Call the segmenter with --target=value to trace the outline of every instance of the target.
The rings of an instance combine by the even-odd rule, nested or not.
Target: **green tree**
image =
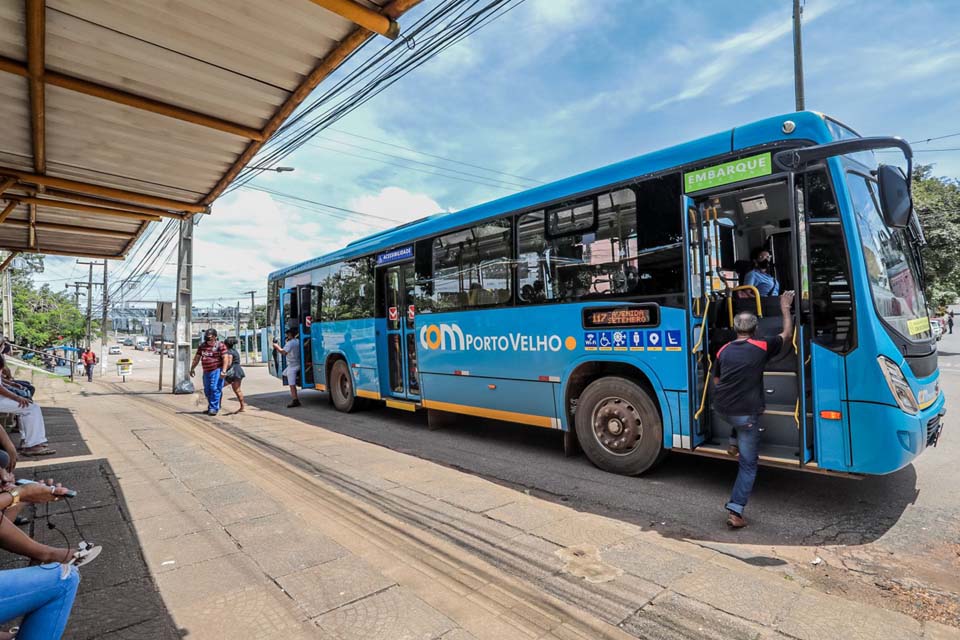
[[[923,252],[925,268],[927,300],[933,309],[954,303],[960,291],[960,181],[933,175],[932,165],[918,165],[914,171],[912,190],[915,209],[920,219],[928,243]]]
[[[86,325],[84,316],[76,309],[71,298],[64,293],[52,291],[47,284],[35,289],[32,280],[32,275],[43,271],[43,256],[34,254],[19,255],[11,267],[11,280],[13,296],[14,335],[16,343],[34,348],[42,348],[55,343],[72,341],[82,339],[85,334]]]

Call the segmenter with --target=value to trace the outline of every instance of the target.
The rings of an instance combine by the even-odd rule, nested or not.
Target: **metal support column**
[[[12,282],[10,274],[10,268],[4,268],[0,274],[0,284],[2,284],[2,300],[0,302],[3,320],[0,330],[0,335],[4,336],[12,344],[15,340],[13,318],[13,303]]]
[[[192,278],[194,219],[190,217],[180,221],[177,273],[177,289],[175,309],[174,353],[173,392],[177,394],[193,393],[195,389],[189,374],[189,370],[193,355],[192,344]]]

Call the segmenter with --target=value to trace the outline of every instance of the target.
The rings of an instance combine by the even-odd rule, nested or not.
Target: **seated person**
[[[753,264],[753,269],[747,272],[742,285],[748,285],[756,287],[761,297],[780,296],[780,286],[778,282],[771,273],[772,266],[771,255],[769,251],[759,246],[751,252],[751,257]]]
[[[27,381],[13,379],[12,374],[8,366],[0,364],[0,379],[6,387],[15,393],[24,397],[31,398],[35,391],[35,387]],[[2,362],[2,356],[0,356],[0,362]]]
[[[21,503],[42,503],[57,500],[68,490],[51,482],[30,484],[19,487],[12,483],[13,477],[5,472],[0,472],[0,508],[5,514],[0,520],[0,547],[43,564],[17,569],[0,570],[0,624],[23,617],[17,638],[60,638],[66,626],[79,583],[79,574],[76,568],[84,562],[76,550],[55,548],[38,543],[13,524],[10,515]],[[0,640],[12,640],[15,635],[6,631],[0,631]]]
[[[22,439],[21,444],[21,453],[30,456],[43,456],[53,454],[57,452],[46,445],[47,439],[45,433],[45,426],[40,407],[30,399],[22,396],[9,389],[3,380],[0,380],[0,413],[9,413],[21,416]],[[0,369],[5,364],[0,355]]]

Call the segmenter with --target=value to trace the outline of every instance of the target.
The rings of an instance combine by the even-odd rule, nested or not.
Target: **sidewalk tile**
[[[816,640],[829,637],[850,640],[912,640],[921,638],[921,627],[918,621],[898,612],[882,609],[865,604],[853,602],[834,596],[804,589],[777,627],[779,631],[803,640]]]
[[[234,503],[221,506],[210,506],[208,509],[211,514],[221,525],[226,526],[237,523],[280,513],[282,508],[275,500],[265,497],[245,502]]]
[[[537,528],[570,517],[571,509],[542,501],[531,499],[518,499],[515,502],[487,511],[485,515],[528,532]]]
[[[169,609],[175,612],[184,610],[208,598],[219,596],[235,590],[238,586],[268,584],[268,579],[254,562],[241,553],[193,564],[156,575],[157,584]]]
[[[590,514],[577,514],[562,520],[556,521],[534,529],[530,533],[544,538],[562,546],[570,546],[586,543],[592,544],[602,547],[618,543],[636,534],[637,528],[629,524],[604,518]]]
[[[212,528],[218,526],[216,522],[210,514],[203,510],[194,510],[185,512],[180,511],[167,513],[153,517],[137,520],[132,523],[138,536],[143,540],[172,538]]]
[[[393,586],[395,582],[385,577],[361,560],[352,556],[348,556],[281,577],[277,581],[280,585],[301,607],[309,618],[314,618],[340,606]]]
[[[461,628],[456,628],[442,635],[438,640],[477,640],[477,638],[463,629]]]
[[[691,638],[706,640],[754,640],[765,630],[760,625],[741,619],[698,601],[670,591],[666,591],[636,613],[632,615],[620,625],[625,631],[639,638],[655,638],[659,640],[687,640]]]
[[[144,541],[143,550],[151,571],[156,574],[174,570],[197,563],[237,553],[239,548],[232,538],[220,529],[210,529],[174,538]]]
[[[180,640],[181,637],[171,619],[168,620],[165,615],[154,619],[99,636],[96,640]],[[79,636],[64,635],[64,640],[71,640]]]
[[[681,578],[671,585],[671,589],[686,596],[699,600],[728,613],[769,626],[773,625],[796,600],[800,593],[800,587],[786,580],[778,574],[768,574],[750,567],[739,570],[707,563],[692,573]]]
[[[542,589],[563,601],[573,603],[605,621],[617,625],[627,618],[659,594],[662,590],[659,586],[626,573],[607,583],[591,584],[580,578],[565,574],[561,574],[547,579],[539,585]]]
[[[92,590],[83,590],[83,583],[86,578],[81,577],[81,587],[71,612],[68,627],[68,636],[78,639],[88,639],[99,638],[108,633],[156,618],[164,614],[153,584],[149,579],[133,580],[104,589]],[[105,608],[102,603],[110,603]]]
[[[241,482],[225,483],[208,488],[195,490],[193,495],[206,507],[220,506],[244,502],[259,498],[266,498],[267,494],[250,482],[240,481]]]
[[[674,581],[691,572],[703,564],[703,561],[691,556],[684,555],[649,542],[642,538],[632,538],[624,542],[613,546],[601,552],[602,559],[607,563],[621,568],[631,574],[663,586],[668,586]]]
[[[337,640],[415,640],[436,638],[457,627],[452,621],[417,598],[404,592],[401,588],[394,587],[322,615],[314,621],[324,631]]]
[[[292,601],[288,598],[274,584],[252,585],[247,585],[212,596],[175,610],[174,618],[178,626],[188,632],[187,637],[200,639],[213,638],[235,639],[248,638],[259,640],[304,640],[317,637],[316,630],[305,620]]]
[[[131,520],[143,520],[164,514],[176,512],[197,512],[202,510],[202,505],[177,479],[169,479],[146,483],[140,483],[129,485],[121,479],[120,484],[120,495],[122,499],[122,507],[128,513]]]

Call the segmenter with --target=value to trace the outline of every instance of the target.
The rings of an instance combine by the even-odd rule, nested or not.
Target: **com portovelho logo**
[[[572,336],[562,337],[556,334],[547,335],[543,334],[535,335],[516,332],[500,335],[477,335],[466,333],[456,324],[439,323],[426,325],[421,328],[419,334],[420,345],[425,349],[432,350],[508,352],[529,352],[546,351],[559,352],[565,348],[571,351],[577,348],[577,339]]]

